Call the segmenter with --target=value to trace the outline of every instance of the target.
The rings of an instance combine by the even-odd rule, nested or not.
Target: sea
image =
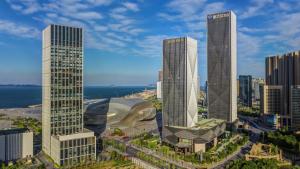
[[[9,86],[0,86],[0,109],[7,108],[25,108],[29,106],[41,104],[42,102],[42,87],[40,86],[11,86],[7,85]],[[154,87],[146,86],[102,86],[96,87],[92,86],[94,87],[84,87],[84,98],[87,99],[100,99],[116,97],[120,97],[144,91],[145,89],[150,90],[150,89],[154,89]]]

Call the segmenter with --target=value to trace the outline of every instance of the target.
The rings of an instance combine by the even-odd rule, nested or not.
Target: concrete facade
[[[1,130],[0,133],[0,161],[3,162],[15,161],[16,160],[25,158],[29,157],[33,157],[33,132],[31,132],[25,129],[10,129],[8,130]]]
[[[163,41],[163,85],[162,83],[163,93],[163,126],[174,126],[191,127],[195,125],[198,119],[197,113],[198,113],[197,107],[197,103],[198,83],[197,85],[198,70],[197,41],[191,38],[187,37],[180,37],[182,38],[167,39]]]
[[[87,153],[78,149],[76,153],[71,153],[75,148],[69,145],[68,150],[63,149],[62,142],[58,139],[53,139],[54,137],[71,136],[76,135],[79,139],[81,135],[84,139],[87,132],[83,127],[83,45],[83,32],[82,28],[78,28],[58,25],[49,25],[43,32],[43,74],[42,78],[43,82],[42,118],[42,125],[43,129],[42,136],[42,149],[47,154],[59,165],[68,166],[80,163],[82,159],[89,160],[96,160],[95,147],[95,143],[92,147],[93,151]],[[68,158],[59,158],[64,151],[68,153]],[[90,140],[95,140],[94,133],[90,131]]]
[[[213,14],[207,16],[207,46],[208,80],[208,117],[226,120],[229,123],[234,123],[237,119],[237,85],[236,74],[237,70],[236,59],[237,41],[236,34],[237,36],[236,27],[236,18],[235,14],[231,11],[228,12]]]

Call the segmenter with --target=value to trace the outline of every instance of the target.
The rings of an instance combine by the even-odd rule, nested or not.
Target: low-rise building
[[[33,132],[30,131],[26,129],[7,129],[5,130],[0,130],[0,162],[4,162],[6,163],[10,161],[14,161],[19,159],[28,158],[33,156]]]
[[[164,131],[165,136],[163,140],[166,143],[173,147],[178,151],[180,151],[184,153],[197,152],[204,152],[209,148],[217,145],[218,142],[218,138],[225,133],[226,126],[226,122],[224,120],[216,119],[201,119],[195,126],[191,127],[168,126],[165,126],[165,133]]]

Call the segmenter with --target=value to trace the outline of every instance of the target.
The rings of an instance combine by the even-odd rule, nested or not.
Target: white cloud
[[[265,13],[266,12],[261,9],[265,8],[268,5],[273,3],[275,1],[271,0],[252,0],[252,4],[246,11],[242,12],[240,16],[238,16],[242,19],[244,19],[256,16],[261,15]]]
[[[73,17],[81,20],[96,19],[100,19],[104,17],[100,14],[101,13],[90,11],[92,12],[80,12],[75,15],[69,15],[71,16],[75,16]]]
[[[29,26],[18,23],[15,23],[11,21],[5,20],[0,20],[0,32],[9,33],[7,34],[13,35],[18,37],[29,38],[39,38],[40,36],[40,31],[34,27]]]
[[[94,5],[99,6],[106,5],[104,6],[109,5],[114,1],[112,0],[87,0],[88,2]]]
[[[280,9],[288,11],[291,10],[292,7],[291,4],[284,2],[279,2],[278,5]]]
[[[134,53],[139,56],[156,57],[162,57],[162,44],[163,40],[169,38],[169,36],[165,35],[149,35],[151,36],[147,36],[137,44],[139,48],[137,50],[133,50]]]
[[[123,2],[124,7],[125,7],[129,10],[136,12],[140,10],[137,4],[129,2],[125,2],[124,4]]]
[[[97,25],[93,28],[97,31],[101,31],[99,32],[107,31],[108,29],[108,27],[107,26]]]

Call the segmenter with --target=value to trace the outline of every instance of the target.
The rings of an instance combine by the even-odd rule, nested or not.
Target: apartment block
[[[265,77],[267,86],[281,86],[282,88],[281,102],[280,106],[282,110],[280,114],[280,122],[282,127],[287,127],[292,128],[292,122],[297,120],[293,120],[293,112],[295,115],[295,107],[292,107],[297,105],[297,88],[293,87],[300,85],[300,51],[295,51],[297,52],[292,52],[284,54],[280,56],[272,56],[266,58],[266,73]]]

